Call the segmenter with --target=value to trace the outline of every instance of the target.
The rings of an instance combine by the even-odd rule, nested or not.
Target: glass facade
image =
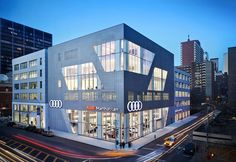
[[[117,137],[121,138],[121,142],[125,137],[125,132],[126,130],[129,141],[133,141],[159,129],[164,127],[164,121],[167,116],[162,115],[166,110],[168,108],[158,108],[156,109],[148,110],[130,113],[126,115],[122,113],[120,114],[112,112],[107,112],[87,111],[68,109],[66,110],[70,124],[72,133],[85,136],[96,138],[113,142],[117,139]],[[129,121],[127,126],[124,124],[125,120]]]
[[[12,71],[12,59],[43,49],[52,46],[52,35],[48,33],[31,28],[2,18],[0,18],[0,52],[1,56],[0,71],[1,74],[6,74],[11,71]],[[14,66],[14,71],[21,69],[27,68],[27,64],[21,64],[23,65],[18,65]],[[31,62],[33,63],[29,64],[30,67],[34,66],[35,62]]]
[[[13,104],[14,113],[13,114],[13,121],[27,125],[32,125],[37,126],[35,125],[40,125],[41,128],[43,128],[45,123],[44,124],[43,106],[20,104]],[[38,115],[39,113],[38,117],[41,119],[37,120],[37,108],[38,110],[39,108]],[[37,121],[39,122],[41,123],[37,123]]]
[[[159,91],[164,91],[166,79],[167,79],[167,71],[165,70],[161,70],[163,69],[157,68],[155,66],[152,78],[150,82],[148,90]]]
[[[101,87],[101,83],[96,71],[95,67],[94,67],[93,63],[84,63],[86,64],[75,65],[64,67],[62,68],[62,72],[64,77],[67,88],[67,90],[93,90],[100,89]]]
[[[147,75],[149,72],[152,62],[154,58],[154,53],[150,52],[150,51],[139,46],[132,42],[125,40],[117,40],[115,41],[107,42],[100,45],[94,46],[95,51],[97,54],[105,72],[117,71],[124,70],[136,73]]]

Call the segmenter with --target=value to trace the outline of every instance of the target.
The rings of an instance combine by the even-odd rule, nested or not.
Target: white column
[[[127,148],[128,148],[129,136],[129,114],[124,114],[124,141],[126,145],[124,146]]]
[[[149,110],[149,117],[150,121],[149,124],[150,126],[149,125],[150,131],[150,133],[153,132],[153,111],[151,110]]]
[[[143,136],[143,111],[141,111],[137,114],[139,114],[138,117],[138,125],[139,123],[138,132],[138,136],[141,137]]]
[[[76,133],[81,134],[82,134],[82,111],[79,110],[78,113],[78,132]]]
[[[102,139],[102,112],[97,112],[97,138]]]
[[[49,121],[49,116],[48,107],[47,104],[43,105],[43,110],[42,114],[39,115],[43,115],[44,119],[44,121],[43,124],[44,122],[43,128],[47,130],[48,129]],[[38,114],[36,119],[37,121],[38,124]],[[40,121],[40,118],[39,119]]]
[[[118,141],[117,145],[118,144],[117,146],[115,142],[116,148],[117,149],[121,148],[120,147],[120,143],[122,142],[121,139],[121,118],[120,113],[116,113],[115,125],[116,133],[115,131],[116,141]]]

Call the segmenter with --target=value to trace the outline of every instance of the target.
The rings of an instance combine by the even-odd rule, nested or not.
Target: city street
[[[153,160],[153,156],[156,160],[159,157],[157,152],[161,153],[165,152],[169,156],[163,155],[162,159],[167,159],[172,156],[177,155],[181,153],[182,142],[185,143],[184,140],[188,141],[190,139],[189,136],[185,137],[187,135],[191,133],[191,131],[201,124],[206,121],[206,115],[204,118],[202,113],[199,118],[194,120],[191,122],[158,139],[146,145],[136,152],[134,156],[127,157],[113,156],[115,157],[101,156],[100,154],[109,150],[103,149],[85,144],[65,139],[58,137],[47,137],[37,134],[29,132],[19,129],[11,128],[4,126],[0,126],[0,132],[1,148],[6,149],[6,148],[11,149],[17,150],[18,156],[26,156],[30,159],[34,159],[37,161],[83,161],[88,159],[92,159],[95,161],[109,161],[113,160],[118,161],[134,161]],[[172,152],[170,153],[170,149],[164,147],[163,144],[165,138],[173,134],[177,134],[181,135],[179,142],[171,150]],[[188,159],[184,155],[183,158]],[[213,113],[210,113],[211,116]],[[182,139],[184,137],[183,141]]]

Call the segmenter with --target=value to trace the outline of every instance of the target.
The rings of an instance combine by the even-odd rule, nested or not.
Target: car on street
[[[171,147],[176,143],[176,139],[175,136],[172,135],[172,136],[165,138],[164,143],[165,146],[167,147]]]

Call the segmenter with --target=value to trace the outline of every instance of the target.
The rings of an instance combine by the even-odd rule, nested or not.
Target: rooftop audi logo
[[[127,105],[127,110],[130,112],[136,111],[140,111],[142,108],[142,102],[140,101],[129,101]]]
[[[62,108],[62,101],[60,100],[50,100],[49,102],[49,106],[52,108]]]

